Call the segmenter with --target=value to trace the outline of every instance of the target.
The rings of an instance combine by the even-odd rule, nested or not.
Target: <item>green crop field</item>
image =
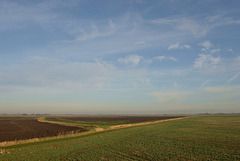
[[[155,124],[118,129],[100,132],[88,135],[49,141],[12,146],[1,148],[0,160],[82,160],[240,160],[240,116],[195,116],[193,117],[184,119],[165,122]]]

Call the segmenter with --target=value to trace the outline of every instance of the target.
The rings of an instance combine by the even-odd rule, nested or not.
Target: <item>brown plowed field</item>
[[[65,126],[54,124],[38,122],[36,118],[30,117],[0,117],[0,142],[7,141],[22,140],[36,138],[55,136],[67,134],[73,132],[82,132],[87,131],[86,129],[75,127]]]
[[[59,119],[69,120],[67,121],[69,122],[82,121],[90,123],[92,122],[95,123],[101,122],[105,122],[108,124],[131,124],[136,123],[153,121],[170,119],[184,117],[182,116],[140,116],[134,115],[132,116],[69,116],[51,117],[47,117],[47,120],[52,121],[59,121]]]

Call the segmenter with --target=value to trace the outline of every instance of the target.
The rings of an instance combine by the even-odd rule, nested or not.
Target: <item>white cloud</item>
[[[182,47],[186,49],[190,49],[192,47],[190,45],[184,44]]]
[[[126,58],[119,58],[118,61],[125,64],[130,64],[134,66],[138,65],[139,64],[141,59],[143,59],[143,57],[138,55],[130,55],[128,56],[124,57]]]
[[[196,59],[194,63],[194,67],[199,68],[206,68],[208,67],[217,65],[220,61],[222,59],[219,57],[214,57],[210,55],[200,54],[198,58]]]
[[[169,57],[169,60],[176,61],[177,61],[177,59],[173,57]]]
[[[211,53],[215,53],[220,52],[220,49],[214,49],[210,50]]]
[[[154,58],[160,61],[164,60],[165,59],[167,58],[164,56],[158,56]]]
[[[213,46],[211,42],[209,41],[205,41],[198,44],[198,45],[202,47],[203,47],[202,50],[203,51],[207,51]]]
[[[177,59],[173,57],[159,56],[154,57],[155,60],[163,61],[164,60],[168,60],[177,61]]]
[[[168,50],[179,49],[189,49],[192,47],[189,45],[185,44],[181,45],[178,41],[176,44],[171,44],[168,48]]]
[[[228,80],[227,81],[226,83],[230,83],[234,80],[239,77],[240,73],[239,73],[237,74],[236,74]]]
[[[177,44],[171,44],[168,48],[168,50],[177,49],[179,48],[179,43],[175,43]]]

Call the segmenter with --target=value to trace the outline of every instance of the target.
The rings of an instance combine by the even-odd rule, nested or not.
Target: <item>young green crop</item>
[[[0,154],[0,160],[240,160],[240,116],[227,116],[223,117],[219,116],[195,116],[195,117],[149,125],[132,127],[123,129],[118,129],[109,131],[105,131],[89,135],[71,138],[62,139],[16,146],[14,147],[9,147],[5,149],[9,153]]]

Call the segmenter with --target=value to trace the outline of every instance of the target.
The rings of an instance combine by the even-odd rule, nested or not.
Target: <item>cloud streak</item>
[[[134,66],[138,65],[139,64],[141,59],[143,59],[143,57],[138,55],[130,55],[128,56],[124,57],[126,58],[119,58],[118,61],[125,64],[130,64]]]
[[[178,42],[179,43],[173,44],[171,44],[168,48],[168,50],[181,49],[189,49],[192,47],[190,45],[184,44],[183,45]]]
[[[156,60],[163,61],[164,60],[168,60],[175,61],[176,63],[177,59],[173,57],[161,56],[157,56],[153,58]]]
[[[235,24],[240,24],[240,20],[238,19],[234,19],[230,17],[225,17],[221,15],[214,15],[216,16],[211,16],[200,19],[197,19],[193,17],[191,18],[182,17],[180,16],[165,18],[156,19],[151,21],[152,23],[160,25],[167,25],[177,30],[192,34],[193,36],[198,38],[201,37],[205,37],[209,32],[215,28],[222,26],[230,25]]]
[[[238,73],[236,74],[225,82],[228,84],[230,83],[239,77],[240,73]]]

